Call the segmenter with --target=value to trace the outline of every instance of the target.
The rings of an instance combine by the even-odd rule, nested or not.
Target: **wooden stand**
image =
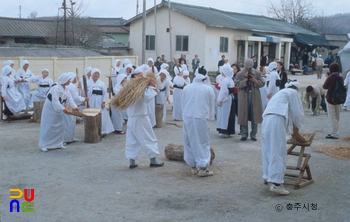
[[[35,102],[33,102],[34,110],[33,117],[33,121],[40,123],[42,111],[45,101],[44,99],[43,101]]]
[[[308,133],[303,135],[304,137],[308,137],[308,141],[304,143],[301,143],[292,139],[288,140],[286,144],[292,144],[289,148],[287,152],[287,155],[297,156],[298,158],[297,166],[286,166],[287,170],[294,170],[299,171],[299,174],[295,174],[287,173],[284,175],[287,177],[297,178],[296,182],[294,183],[289,183],[285,182],[285,184],[292,185],[294,185],[294,188],[297,189],[308,185],[314,182],[312,178],[310,167],[308,163],[309,159],[311,158],[311,154],[304,153],[305,149],[305,147],[311,146],[312,141],[315,134],[314,132],[312,133]],[[293,150],[298,146],[300,146],[300,151],[298,152]]]
[[[101,129],[102,127],[102,113],[100,113],[95,116],[85,116],[84,119],[84,125],[85,133],[84,142],[89,143],[97,143],[101,141],[102,139]]]

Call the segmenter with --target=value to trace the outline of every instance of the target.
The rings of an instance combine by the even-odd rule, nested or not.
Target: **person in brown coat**
[[[238,105],[239,103],[238,112],[238,124],[242,126],[241,141],[245,141],[248,136],[248,121],[251,121],[251,128],[250,136],[253,141],[256,141],[257,128],[257,124],[262,123],[262,103],[259,88],[264,87],[264,81],[261,73],[253,68],[254,63],[252,59],[245,59],[244,64],[244,69],[238,72],[234,80],[235,86],[239,89],[238,94]]]

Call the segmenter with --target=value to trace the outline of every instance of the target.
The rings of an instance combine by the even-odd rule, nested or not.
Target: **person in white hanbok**
[[[267,66],[266,65],[263,69],[262,75],[264,83],[264,86],[260,88],[259,89],[261,98],[262,106],[262,110],[265,110],[266,107],[268,102],[267,93],[267,84],[268,70],[269,70]]]
[[[91,75],[92,77],[91,73],[92,69],[91,67],[86,67],[84,71],[84,75],[86,75],[87,88],[89,88],[89,84],[90,84],[92,80]],[[85,93],[83,81],[83,77],[81,77],[78,85],[78,89],[82,90],[81,91],[81,96],[84,97],[88,97],[88,95],[85,95]],[[87,108],[84,103],[84,105],[79,106],[80,109],[84,109]]]
[[[63,73],[58,80],[58,84],[52,87],[49,91],[46,98],[42,112],[40,127],[39,146],[41,150],[45,152],[49,149],[62,148],[66,148],[63,143],[64,143],[64,123],[63,119],[62,112],[67,113],[67,107],[73,108],[75,110],[79,111],[79,109],[73,100],[69,92],[67,87],[70,83],[70,77],[71,77],[69,73]]]
[[[112,75],[111,79],[112,77],[112,86],[115,86],[117,83],[117,76],[120,72],[121,74],[121,70],[120,66],[121,62],[119,59],[117,59],[113,62],[112,66],[111,75]]]
[[[89,84],[88,94],[91,108],[98,108],[102,109],[102,126],[101,133],[104,135],[108,134],[114,131],[114,128],[108,111],[106,107],[105,108],[107,96],[107,88],[105,84],[100,80],[99,80],[101,73],[99,69],[95,68],[91,71],[92,77],[92,79]]]
[[[167,63],[163,63],[161,66],[161,69],[165,69],[167,72],[168,70],[167,79],[169,82],[171,88],[173,88],[173,84],[172,79],[173,79],[169,72],[169,65]]]
[[[208,169],[210,161],[210,140],[209,127],[207,121],[210,120],[214,120],[214,116],[215,94],[213,88],[208,86],[204,83],[205,79],[206,71],[203,67],[199,67],[196,71],[193,83],[185,87],[182,94],[183,120],[184,153],[184,159],[191,168],[191,172],[201,177],[212,176],[213,172]]]
[[[121,67],[119,73],[125,73],[125,70],[128,65],[131,65],[132,68],[132,64],[130,60],[128,59],[124,59],[123,62],[123,67]]]
[[[47,93],[52,85],[53,85],[53,83],[52,79],[47,76],[50,74],[50,73],[48,69],[43,69],[42,71],[42,75],[33,77],[32,80],[33,83],[37,83],[38,87],[37,88],[32,95],[32,100],[33,102],[37,102],[41,101],[46,100]]]
[[[12,67],[14,67],[14,62],[11,60],[6,60],[8,61],[4,62],[5,66],[10,66],[12,69],[11,75],[14,79],[16,75],[16,70]],[[0,78],[0,85],[1,83],[1,79],[3,78]]]
[[[286,84],[285,89],[282,90],[275,94],[269,102],[263,114],[262,131],[262,159],[263,179],[270,184],[270,191],[272,191],[282,195],[288,195],[289,191],[285,190],[283,186],[286,167],[287,155],[287,147],[286,134],[293,132],[297,133],[303,125],[304,113],[303,107],[298,90],[299,86],[298,82],[291,82]]]
[[[343,110],[345,111],[349,111],[348,109],[350,106],[350,70],[349,68],[349,72],[348,72],[344,81],[344,86],[348,87],[347,88],[347,95],[345,103],[343,105]]]
[[[33,78],[34,77],[35,77],[31,70],[28,69],[29,65],[29,64],[28,60],[23,60],[20,65],[20,69],[17,72],[15,78],[17,80],[17,84],[16,85],[17,89],[21,94],[24,99],[26,106],[26,108],[30,108],[33,107],[33,106],[30,94],[30,87],[29,83],[31,83]]]
[[[78,141],[78,140],[75,136],[75,134],[76,116],[72,115],[67,115],[63,113],[62,112],[64,124],[64,141],[65,143],[69,143]],[[72,72],[69,72],[70,78],[70,84],[66,87],[68,90],[75,104],[78,106],[84,102],[84,101],[88,101],[90,99],[87,97],[83,97],[79,95],[79,91],[77,87],[75,85],[77,81],[76,76],[76,74]]]
[[[123,70],[122,74],[125,74],[127,78],[127,82],[128,81],[131,79],[131,75],[133,71],[133,69],[132,64],[127,64],[125,68],[124,66],[124,72]],[[115,86],[114,84],[113,88]],[[114,93],[116,93],[115,91]],[[118,86],[118,83],[117,84]]]
[[[184,71],[188,71],[187,65],[185,64],[185,60],[181,60],[181,62],[180,66],[183,70]]]
[[[157,78],[158,83],[157,85],[157,89],[159,92],[159,94],[155,97],[156,99],[156,104],[159,105],[163,105],[163,116],[162,121],[165,122],[166,118],[166,107],[167,103],[170,103],[169,97],[170,95],[170,82],[167,78],[167,75],[169,75],[168,71],[164,69],[162,69],[159,71],[159,75]]]
[[[2,69],[2,78],[1,91],[5,107],[2,119],[5,120],[9,121],[12,119],[9,117],[20,112],[26,108],[24,100],[22,96],[17,90],[15,86],[15,80],[11,74],[12,72],[12,67],[7,65]]]
[[[147,156],[150,160],[150,167],[162,167],[164,164],[164,162],[157,162],[156,158],[159,154],[158,144],[156,136],[152,128],[148,113],[148,103],[153,100],[157,93],[155,89],[156,81],[151,79],[149,85],[146,89],[143,95],[134,104],[127,108],[128,120],[127,124],[126,139],[126,146],[125,151],[126,157],[130,162],[129,168],[132,169],[138,166],[135,161],[138,157],[141,148],[144,148]],[[137,73],[134,74],[139,76],[141,72],[139,72],[140,68],[136,68]]]
[[[218,110],[217,115],[217,131],[219,132],[219,136],[224,137],[228,137],[233,134],[235,134],[235,107],[233,91],[234,91],[233,72],[232,68],[228,64],[220,67],[220,73],[225,78],[221,80],[220,85],[220,89],[217,101]]]
[[[190,75],[189,71],[184,70],[183,73],[183,77],[186,83],[186,85],[192,84],[191,83],[191,79],[189,77],[189,73]]]
[[[175,121],[182,121],[182,94],[183,90],[186,85],[186,82],[184,78],[183,77],[183,72],[182,68],[176,67],[174,67],[174,72],[176,76],[174,77],[173,82],[173,88],[174,86],[173,95],[173,109],[172,116]]]
[[[124,121],[125,114],[125,110],[121,110],[115,107],[116,106],[111,106],[111,118],[116,134],[125,134],[122,129]],[[119,74],[117,78],[117,83],[114,87],[113,89],[115,94],[114,97],[118,96],[117,95],[123,88],[127,82],[127,77],[126,75],[122,73],[123,74]]]
[[[269,101],[279,90],[280,77],[279,76],[277,72],[277,63],[275,62],[271,62],[268,67],[269,71],[266,84],[267,88],[266,89],[266,96],[268,100],[269,103]]]
[[[218,106],[216,104],[217,104],[217,100],[220,90],[220,83],[225,77],[220,73],[216,78],[215,85],[212,86],[213,90],[214,88],[215,98],[216,103],[215,105],[215,115],[217,118]]]
[[[154,60],[152,58],[148,58],[147,63],[148,64],[144,64],[140,66],[143,70],[143,72],[147,74],[148,73],[150,73],[148,72],[154,73],[155,76],[158,76],[158,71],[157,67],[154,66]]]

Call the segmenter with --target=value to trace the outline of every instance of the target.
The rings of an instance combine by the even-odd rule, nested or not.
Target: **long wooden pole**
[[[87,87],[87,79],[86,75],[83,75],[83,82],[85,95],[87,98],[88,96],[87,90],[88,92]],[[87,103],[87,108],[90,108],[90,105],[88,100]]]
[[[142,59],[141,63],[143,64],[145,61],[145,57],[146,41],[146,36],[145,32],[146,28],[146,0],[143,0],[143,15],[142,32]]]
[[[156,7],[157,9],[156,4],[156,0],[154,0],[154,17],[155,33],[155,44],[156,58],[159,54],[158,53],[157,41],[158,43],[157,38],[157,12]]]

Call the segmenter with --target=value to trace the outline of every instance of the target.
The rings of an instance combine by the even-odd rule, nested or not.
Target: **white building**
[[[156,13],[154,13],[154,8],[148,9],[146,19],[146,59],[149,57],[155,58],[163,54],[165,55],[167,59],[173,61],[173,58],[179,58],[181,54],[185,54],[190,64],[195,54],[198,54],[202,64],[210,71],[215,71],[218,69],[217,65],[222,55],[225,55],[230,64],[235,63],[242,65],[245,58],[256,55],[259,67],[260,60],[260,56],[264,50],[269,56],[269,60],[272,61],[278,57],[284,64],[287,69],[291,60],[292,50],[292,46],[301,53],[297,46],[293,41],[293,37],[295,33],[300,33],[317,38],[320,37],[318,34],[281,20],[261,16],[222,11],[211,8],[177,3],[171,2],[169,11],[168,2],[163,0],[156,8]],[[130,25],[130,31],[129,42],[134,54],[138,56],[140,65],[146,61],[141,61],[142,49],[142,13],[126,21],[125,25]],[[191,64],[188,69],[192,70]],[[170,45],[172,49],[172,56],[171,54]]]

